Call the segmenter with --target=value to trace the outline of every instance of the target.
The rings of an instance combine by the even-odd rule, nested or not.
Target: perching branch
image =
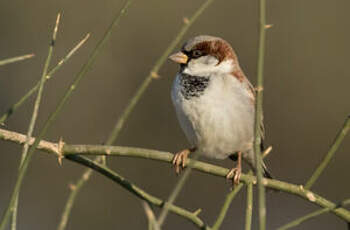
[[[148,159],[171,163],[173,158],[173,154],[168,152],[139,148],[115,146],[91,145],[71,145],[65,144],[59,148],[60,144],[45,141],[41,141],[37,148],[41,150],[59,157],[71,155],[102,155],[109,156],[132,157]],[[331,208],[335,206],[334,203],[321,196],[306,189],[301,185],[296,185],[281,181],[263,178],[262,183],[264,186],[270,188],[295,195],[307,201],[324,208]],[[225,178],[229,170],[229,169],[206,163],[189,159],[188,158],[187,165],[191,165],[192,168],[198,171],[203,172],[208,174]],[[20,144],[23,144],[25,140],[25,135],[16,132],[0,129],[0,140],[4,140]],[[350,211],[343,208],[336,208],[329,211],[344,220],[350,223]],[[246,184],[251,183],[256,184],[256,177],[244,174],[242,174],[240,180],[242,182]],[[34,139],[29,143],[32,144]]]
[[[338,133],[335,139],[328,152],[325,156],[324,158],[305,185],[305,189],[310,189],[322,173],[329,163],[340,146],[343,140],[347,134],[350,129],[350,114],[345,121],[343,126],[341,130]]]

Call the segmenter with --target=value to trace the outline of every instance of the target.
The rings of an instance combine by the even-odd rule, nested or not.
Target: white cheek
[[[234,67],[234,65],[232,65],[232,60],[228,60],[224,61],[219,64],[218,65],[218,61],[215,57],[209,56],[205,56],[197,59],[192,59],[184,70],[184,73],[194,76],[201,76],[205,77],[209,76],[213,74],[224,73],[229,73],[233,71]]]

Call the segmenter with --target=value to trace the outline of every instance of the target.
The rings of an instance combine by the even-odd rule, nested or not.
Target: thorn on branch
[[[189,20],[187,17],[184,17],[183,20],[184,24],[189,24],[190,21]]]
[[[76,189],[76,185],[71,183],[68,185],[68,186],[71,191],[74,191]]]
[[[269,29],[273,27],[273,24],[266,24],[265,27],[265,29]]]
[[[151,77],[154,79],[159,79],[160,77],[160,75],[156,72],[152,71],[151,73]]]
[[[263,91],[263,87],[261,86],[259,86],[255,88],[255,91],[258,92]]]
[[[262,154],[262,159],[263,159],[269,155],[269,154],[272,150],[272,146],[270,146],[266,149],[265,150]]]

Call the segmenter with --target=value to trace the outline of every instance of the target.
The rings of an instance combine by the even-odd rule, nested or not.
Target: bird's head
[[[236,54],[228,42],[218,37],[211,36],[207,35],[201,35],[190,39],[185,43],[180,51],[170,56],[169,55],[169,59],[181,65],[181,71],[184,73],[195,76],[201,76],[205,77],[220,73],[229,73],[233,72],[236,66],[239,68]]]

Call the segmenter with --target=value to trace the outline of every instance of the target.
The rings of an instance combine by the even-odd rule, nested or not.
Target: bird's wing
[[[237,65],[236,70],[232,73],[233,77],[234,77],[244,84],[250,94],[251,103],[255,106],[256,100],[256,93],[255,89],[246,76],[238,64]],[[263,113],[261,117],[260,124],[259,132],[261,139],[261,151],[265,150],[264,149],[264,147],[265,131],[263,120]]]

